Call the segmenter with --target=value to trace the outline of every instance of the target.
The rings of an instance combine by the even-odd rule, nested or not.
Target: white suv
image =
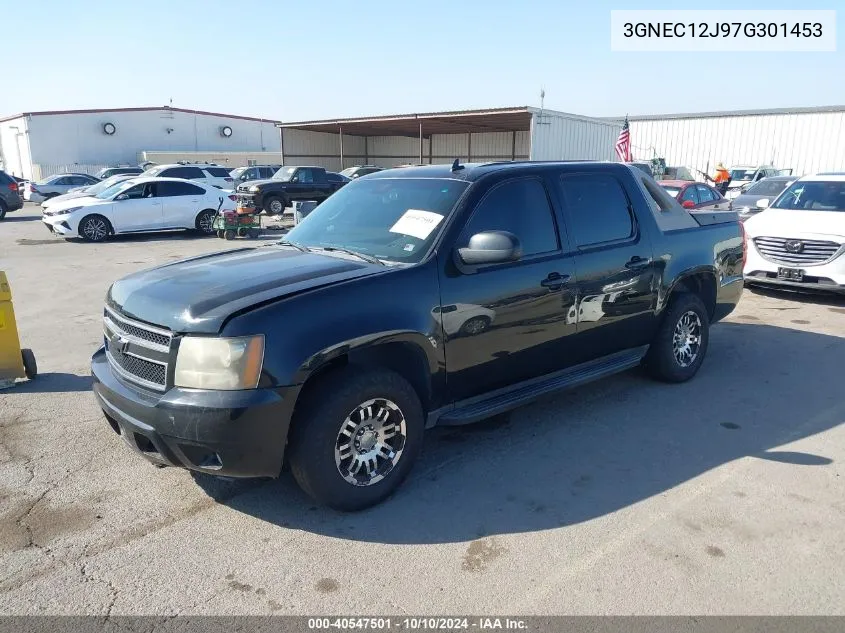
[[[230,175],[231,169],[220,165],[204,163],[178,163],[180,164],[159,165],[152,167],[143,173],[143,177],[155,177],[178,178],[195,181],[225,190],[234,190],[234,180]]]
[[[744,269],[745,285],[763,284],[841,292],[845,293],[845,175],[822,175],[802,177],[790,185],[768,208],[744,221],[748,254]]]

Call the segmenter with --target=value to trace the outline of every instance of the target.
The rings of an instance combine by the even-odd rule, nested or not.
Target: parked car
[[[765,209],[790,185],[797,180],[797,176],[775,176],[765,178],[750,186],[741,194],[731,201],[731,208],[738,212],[740,220],[743,221]]]
[[[279,165],[255,165],[253,166],[240,167],[231,171],[229,175],[233,178],[235,186],[250,181],[271,179],[276,172],[283,166]]]
[[[146,177],[155,177],[178,178],[197,182],[222,189],[230,190],[234,189],[234,180],[230,175],[231,169],[218,165],[204,163],[180,164],[158,165],[145,171],[142,175]]]
[[[230,477],[277,476],[285,461],[302,488],[319,502],[344,511],[361,509],[385,499],[408,474],[420,450],[425,427],[468,423],[504,412],[550,393],[641,365],[660,381],[683,382],[695,376],[708,349],[709,326],[732,312],[741,294],[744,245],[741,226],[733,212],[688,213],[646,174],[617,162],[512,162],[499,164],[438,166],[375,173],[342,187],[275,245],[205,255],[131,275],[114,283],[106,295],[103,346],[92,356],[93,390],[111,428],[149,461]],[[495,327],[476,326],[455,337],[448,336],[436,310],[456,306],[496,307]],[[600,297],[609,317],[566,321],[572,304]]]
[[[731,168],[729,173],[731,178],[726,195],[727,199],[732,199],[738,196],[747,188],[752,184],[764,178],[780,175],[779,170],[772,166],[768,165],[762,165],[758,166],[736,166]]]
[[[30,182],[24,192],[24,199],[27,201],[38,203],[50,198],[67,193],[71,189],[77,187],[95,184],[100,181],[96,177],[85,174],[57,174],[43,179],[35,183]]]
[[[42,214],[42,220],[50,231],[64,238],[79,237],[87,241],[97,242],[102,241],[115,234],[192,229],[213,235],[212,222],[218,210],[234,210],[234,196],[209,185],[172,178],[136,177],[115,184],[92,197],[67,200],[52,207]]]
[[[41,205],[42,210],[46,210],[57,204],[61,203],[68,200],[93,196],[117,183],[138,177],[136,175],[128,174],[119,174],[108,178],[95,184],[84,187],[77,187],[72,189],[67,193],[47,199]]]
[[[718,190],[706,184],[681,180],[662,180],[658,183],[670,195],[680,202],[685,209],[692,210],[702,210],[706,209],[725,210],[730,209],[730,202],[720,194]]]
[[[783,191],[765,212],[754,215],[744,222],[748,239],[748,259],[745,266],[746,285],[768,285],[845,293],[845,176],[827,175],[815,175],[799,178]]]
[[[115,175],[123,174],[136,175],[140,175],[145,170],[140,167],[133,167],[125,166],[123,167],[110,167],[100,170],[96,175],[97,178],[103,180]]]
[[[260,180],[238,186],[236,190],[240,205],[250,208],[262,209],[270,215],[279,215],[295,201],[312,201],[321,202],[350,181],[346,177],[330,172],[321,167],[307,166],[291,166],[281,168],[270,180]]]
[[[0,220],[3,220],[8,212],[20,209],[23,205],[23,200],[19,192],[19,185],[15,178],[0,170]]]
[[[384,169],[381,167],[373,165],[359,165],[344,169],[338,173],[350,179],[354,179],[371,173],[375,173]]]

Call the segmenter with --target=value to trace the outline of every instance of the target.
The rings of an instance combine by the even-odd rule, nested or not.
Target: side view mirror
[[[299,176],[297,175],[295,175],[291,178],[290,182],[294,183],[298,183],[299,181]]]
[[[770,201],[770,200],[766,198],[762,198],[757,201],[756,200],[756,205],[758,208],[765,209],[769,207]]]
[[[695,208],[695,204],[693,201],[689,200],[684,200],[682,203],[683,208],[687,209],[691,209]]]
[[[119,201],[126,200],[130,197],[126,194],[119,194],[119,195],[115,197],[115,201]]]
[[[463,264],[473,266],[509,262],[519,260],[522,255],[522,248],[519,240],[514,234],[503,231],[485,231],[472,236],[467,247],[457,249],[458,257]]]

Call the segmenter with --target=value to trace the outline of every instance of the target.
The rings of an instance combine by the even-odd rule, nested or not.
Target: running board
[[[640,364],[648,349],[648,345],[638,348],[622,351],[545,376],[520,383],[460,402],[433,412],[428,417],[427,428],[435,425],[452,426],[468,424],[506,412],[531,402],[545,395],[579,386],[601,378],[634,368]]]

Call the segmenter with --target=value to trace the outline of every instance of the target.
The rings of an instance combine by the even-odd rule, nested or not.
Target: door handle
[[[644,268],[651,264],[651,259],[638,256],[633,256],[624,266],[629,269],[639,269]]]
[[[571,276],[567,274],[562,275],[556,272],[551,272],[547,278],[541,281],[541,285],[552,290],[559,290],[563,284],[568,282]]]

